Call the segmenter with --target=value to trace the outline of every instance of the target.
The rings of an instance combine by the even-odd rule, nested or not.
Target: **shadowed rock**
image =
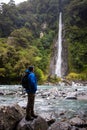
[[[0,130],[17,130],[15,129],[16,127],[18,122],[22,119],[24,115],[24,111],[23,110],[20,106],[16,105],[12,106],[5,106],[0,108]]]
[[[44,119],[39,116],[37,118],[32,121],[26,121],[24,117],[21,121],[20,121],[18,125],[17,130],[47,130],[48,129],[48,125],[46,121],[44,120],[46,119]]]
[[[22,108],[18,105],[14,105],[12,106],[2,106],[0,109],[0,130],[47,130],[48,128],[48,124],[46,120],[39,116],[32,121],[26,121],[24,117],[24,113],[25,113],[24,109]]]

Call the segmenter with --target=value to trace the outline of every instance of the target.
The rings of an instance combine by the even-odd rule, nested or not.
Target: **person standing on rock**
[[[28,69],[29,73],[28,78],[28,82],[29,86],[27,90],[26,88],[26,91],[28,96],[28,100],[26,110],[26,117],[25,118],[27,121],[32,120],[35,118],[37,118],[37,115],[35,115],[34,110],[35,94],[37,90],[37,81],[36,77],[34,73],[34,67],[32,66],[31,65]]]

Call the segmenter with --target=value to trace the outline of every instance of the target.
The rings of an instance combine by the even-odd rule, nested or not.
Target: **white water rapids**
[[[57,48],[58,49],[57,52],[58,50],[57,56],[57,60],[55,70],[55,75],[58,77],[62,77],[61,70],[62,56],[61,57],[62,53],[62,13],[60,11],[59,18],[59,28],[58,35]]]

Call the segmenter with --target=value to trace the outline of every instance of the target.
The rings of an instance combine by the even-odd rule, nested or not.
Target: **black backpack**
[[[23,88],[28,89],[29,85],[28,81],[28,77],[29,73],[26,73],[22,78],[22,82],[21,80],[22,86]]]

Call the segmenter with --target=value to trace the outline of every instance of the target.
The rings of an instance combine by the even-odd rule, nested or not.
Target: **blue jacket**
[[[31,73],[28,75],[29,87],[30,88],[25,91],[28,93],[36,93],[37,89],[37,80],[35,74],[33,72],[29,72]]]

